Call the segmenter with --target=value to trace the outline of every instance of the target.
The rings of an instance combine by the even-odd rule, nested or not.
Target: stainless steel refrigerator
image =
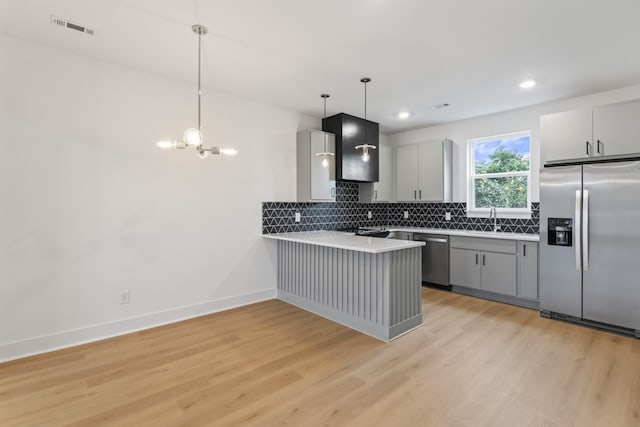
[[[640,338],[640,155],[594,158],[572,161],[550,162],[541,170],[540,181],[540,308],[543,316],[561,318],[628,333]]]

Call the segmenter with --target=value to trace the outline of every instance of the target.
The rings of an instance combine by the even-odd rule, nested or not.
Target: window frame
[[[475,206],[475,179],[482,178],[519,177],[524,176],[527,180],[527,208],[496,208],[497,215],[501,217],[506,217],[531,218],[531,190],[532,168],[532,160],[531,149],[532,145],[531,136],[531,130],[526,131],[522,131],[485,137],[469,139],[467,141],[467,157],[468,161],[467,170],[467,217],[484,217],[488,216],[491,208],[479,208]],[[475,174],[475,148],[476,144],[490,142],[505,139],[515,139],[526,135],[529,139],[529,171],[524,171],[481,174]]]

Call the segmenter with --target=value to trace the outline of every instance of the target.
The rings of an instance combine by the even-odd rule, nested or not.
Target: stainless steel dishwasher
[[[413,240],[425,242],[425,246],[422,249],[422,281],[431,284],[442,286],[450,287],[449,278],[449,236],[445,235],[441,235],[414,233]]]

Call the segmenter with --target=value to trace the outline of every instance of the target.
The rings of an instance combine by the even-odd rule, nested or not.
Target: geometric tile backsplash
[[[493,231],[493,221],[485,217],[481,218],[467,217],[466,212],[466,203],[390,203],[388,209],[389,225],[426,228],[442,228],[462,230]],[[539,234],[539,203],[531,203],[531,219],[498,218],[497,222],[501,227],[501,232],[507,232]],[[451,212],[451,221],[445,221],[445,212]],[[404,210],[409,212],[409,219],[403,219]]]
[[[346,228],[394,226],[429,228],[443,228],[464,230],[491,231],[494,223],[487,218],[472,218],[466,216],[466,203],[359,203],[358,183],[336,182],[336,202],[322,203],[274,202],[262,202],[262,234],[288,232],[322,230],[334,230]],[[539,203],[531,203],[531,219],[499,218],[498,223],[501,227],[502,232],[511,232],[539,234]],[[295,223],[295,212],[301,213],[301,223]],[[451,221],[445,221],[445,212],[451,212]],[[409,212],[409,219],[403,219],[404,210]],[[367,219],[367,211],[372,211],[372,219]]]
[[[387,209],[387,204],[359,203],[359,192],[358,183],[336,182],[336,202],[318,203],[274,202],[262,202],[262,234],[288,232],[324,230],[335,230],[345,228],[370,227],[379,227],[386,226],[388,222]],[[301,212],[301,223],[295,223],[295,212]],[[367,219],[367,211],[372,211],[372,220]]]

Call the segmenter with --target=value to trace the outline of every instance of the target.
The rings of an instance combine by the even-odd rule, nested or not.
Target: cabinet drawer
[[[516,241],[510,240],[493,239],[469,237],[451,236],[450,239],[450,247],[455,248],[466,249],[480,251],[485,251],[512,254],[516,254]]]

